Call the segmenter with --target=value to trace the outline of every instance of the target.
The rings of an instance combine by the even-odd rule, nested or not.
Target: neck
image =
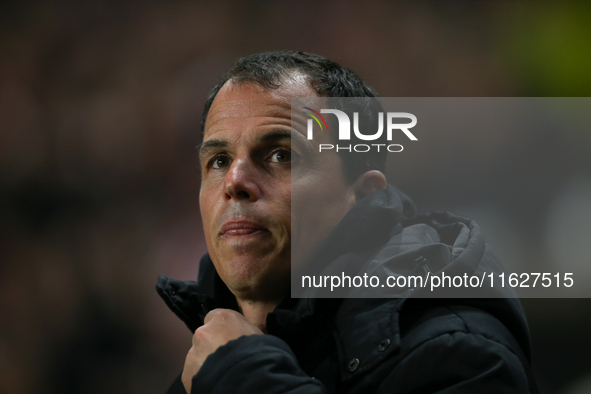
[[[262,301],[242,300],[237,297],[237,302],[241,312],[247,320],[256,326],[260,329],[265,333],[267,333],[266,328],[266,319],[268,314],[274,310],[278,303],[278,301]]]

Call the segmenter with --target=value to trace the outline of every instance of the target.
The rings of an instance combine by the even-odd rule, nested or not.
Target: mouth
[[[227,222],[222,226],[220,234],[223,237],[244,237],[248,236],[261,235],[269,233],[269,231],[262,225],[255,222],[244,220],[239,220],[235,221],[231,221]]]

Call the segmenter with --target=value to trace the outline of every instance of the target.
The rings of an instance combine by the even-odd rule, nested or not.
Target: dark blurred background
[[[189,280],[196,278],[198,260],[205,251],[198,206],[199,172],[196,149],[203,102],[217,78],[240,56],[269,49],[299,49],[324,55],[359,73],[384,96],[588,96],[591,91],[591,6],[581,2],[437,1],[397,2],[383,1],[101,1],[3,1],[0,5],[0,393],[162,393],[181,370],[192,335],[157,296],[154,287],[158,274]],[[391,166],[388,179],[416,200],[420,210],[450,209],[477,219],[502,258],[564,271],[569,264],[591,265],[588,243],[591,232],[591,167],[588,161],[591,133],[557,130],[519,135],[502,133],[484,145],[477,135],[446,144],[455,159],[456,173],[442,173],[435,155],[416,155],[413,165]],[[543,393],[591,393],[591,302],[586,299],[524,299],[534,344],[534,367]]]

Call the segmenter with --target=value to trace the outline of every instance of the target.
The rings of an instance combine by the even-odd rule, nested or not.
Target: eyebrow
[[[273,130],[261,136],[259,139],[260,142],[272,142],[287,139],[291,139],[292,137],[292,133],[288,131],[284,130]]]
[[[298,132],[289,131],[285,130],[277,129],[279,130],[274,130],[264,134],[259,139],[260,142],[272,142],[285,140],[289,140],[297,145],[307,145],[307,142],[302,134]]]
[[[297,133],[293,133],[289,131],[283,130],[273,130],[266,133],[259,137],[257,141],[266,143],[270,142],[274,142],[288,139],[290,140],[295,137],[297,140]],[[207,155],[211,151],[227,148],[230,144],[226,141],[221,139],[213,139],[204,142],[198,147],[200,155]]]
[[[204,155],[212,151],[224,148],[228,146],[228,142],[224,140],[214,139],[203,142],[201,145],[198,146],[199,150],[199,156]]]

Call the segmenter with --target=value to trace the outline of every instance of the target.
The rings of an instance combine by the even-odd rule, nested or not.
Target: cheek
[[[207,228],[207,223],[208,223],[210,208],[209,210],[208,202],[204,195],[203,190],[200,193],[199,200],[200,214],[201,212],[202,221],[204,228]]]
[[[220,198],[212,198],[212,192],[203,189],[200,193],[199,202],[200,210],[205,237],[209,245],[210,241],[213,223],[215,219],[215,202],[220,200]]]
[[[293,242],[292,237],[294,225],[292,221],[291,187],[275,194],[276,201],[281,203],[268,205],[265,214],[270,218],[272,218],[275,236],[278,243],[279,248],[284,251]]]
[[[292,261],[297,268],[318,246],[326,237],[332,226],[334,205],[324,200],[325,196],[315,187],[310,189],[294,185],[293,202],[291,213],[291,223]]]
[[[343,179],[339,161],[327,160],[322,171],[310,172],[308,177],[303,177],[296,179],[292,182],[292,248],[293,254],[292,258],[296,266],[303,263],[325,240],[329,234],[338,224],[349,209],[349,189]]]
[[[277,180],[268,183],[264,186],[264,190],[266,190],[265,196],[260,203],[261,204],[259,209],[264,209],[269,217],[274,218],[278,224],[282,227],[290,228],[292,208],[292,186],[290,180]]]

